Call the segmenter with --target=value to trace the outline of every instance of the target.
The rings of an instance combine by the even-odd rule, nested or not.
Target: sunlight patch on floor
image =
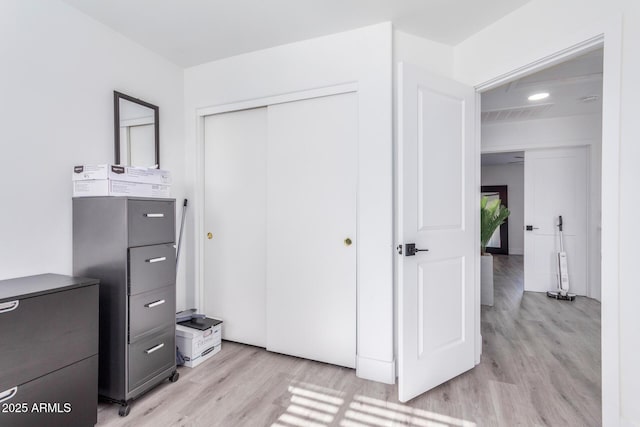
[[[288,391],[292,394],[317,400],[323,402],[335,405],[341,405],[345,402],[342,398],[331,396],[324,393],[320,393],[299,387],[289,386]]]
[[[287,411],[293,414],[301,416],[317,421],[328,423],[332,422],[334,417],[331,415],[316,411],[306,408],[295,405],[288,405]]]
[[[365,405],[358,402],[352,402],[349,407],[353,409],[346,412],[346,417],[357,419],[361,421],[365,421],[364,415],[370,423],[383,427],[390,426],[398,423],[412,425],[419,427],[447,427],[448,425],[440,422],[422,418],[408,414],[375,406]]]
[[[344,403],[344,399],[340,396],[343,394],[331,389],[326,388],[315,385],[298,382],[293,382],[288,387],[288,391],[291,395],[289,405],[284,413],[280,415],[277,421],[271,427],[278,427],[284,424],[289,426],[302,427],[324,427],[333,422],[336,414]]]
[[[289,403],[284,413],[280,415],[272,427],[327,427],[337,420],[340,427],[390,427],[397,426],[434,427],[476,427],[476,423],[426,410],[414,408],[403,404],[386,401],[362,395],[355,395],[351,401],[345,401],[344,393],[317,385],[298,382],[292,382],[287,389],[290,394]]]
[[[372,405],[394,411],[397,413],[401,413],[426,419],[430,421],[436,421],[448,426],[471,427],[477,427],[476,423],[441,414],[434,412],[412,407],[397,403],[390,402],[361,395],[354,396],[354,401],[363,404]]]
[[[306,398],[301,396],[293,395],[291,398],[291,403],[294,404],[307,407],[312,409],[317,410],[323,411],[331,414],[335,414],[339,411],[339,406],[332,405]]]

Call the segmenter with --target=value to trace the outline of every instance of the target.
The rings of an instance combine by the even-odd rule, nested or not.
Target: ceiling
[[[187,67],[226,57],[387,21],[392,21],[397,29],[444,44],[455,45],[531,0],[267,0],[71,0],[63,1],[180,66]]]
[[[556,117],[596,113],[602,112],[603,49],[599,49],[519,79],[482,94],[482,124],[496,123],[510,121]],[[527,99],[530,95],[538,92],[546,92],[550,94],[548,98],[538,101],[531,101]]]

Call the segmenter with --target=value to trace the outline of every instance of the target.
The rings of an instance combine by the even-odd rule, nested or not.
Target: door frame
[[[477,123],[476,142],[476,182],[478,190],[481,186],[480,167],[481,141],[480,122],[481,106],[480,101],[481,93],[521,77],[575,57],[597,48],[604,47],[603,104],[601,194],[602,217],[601,260],[601,303],[602,413],[603,425],[620,425],[620,414],[619,309],[619,242],[620,238],[619,213],[620,115],[622,47],[622,19],[619,17],[603,24],[599,29],[584,35],[581,42],[553,53],[475,86],[476,92],[476,119]],[[478,252],[475,263],[476,293],[476,306],[478,310],[476,314],[477,334],[480,335],[480,256]],[[478,339],[476,350],[476,364],[480,361],[482,340]],[[476,229],[479,230],[479,207],[476,219]],[[476,195],[478,207],[480,202],[480,190]]]

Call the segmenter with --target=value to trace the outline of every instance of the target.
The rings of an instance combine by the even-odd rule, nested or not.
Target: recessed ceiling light
[[[545,92],[540,92],[542,93],[537,93],[533,94],[530,96],[528,98],[529,101],[535,101],[544,99],[548,97],[549,97],[549,93]]]

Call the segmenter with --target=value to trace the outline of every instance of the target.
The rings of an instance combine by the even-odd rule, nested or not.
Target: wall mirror
[[[114,91],[114,123],[115,145],[115,164],[137,166],[152,167],[156,165],[160,168],[159,151],[159,107],[119,92]]]
[[[508,217],[503,224],[495,231],[488,243],[486,249],[487,253],[509,255],[509,244],[508,239],[509,235],[508,230]],[[481,186],[481,195],[486,197],[490,200],[497,198],[501,199],[501,204],[508,208],[507,199],[507,186]]]

